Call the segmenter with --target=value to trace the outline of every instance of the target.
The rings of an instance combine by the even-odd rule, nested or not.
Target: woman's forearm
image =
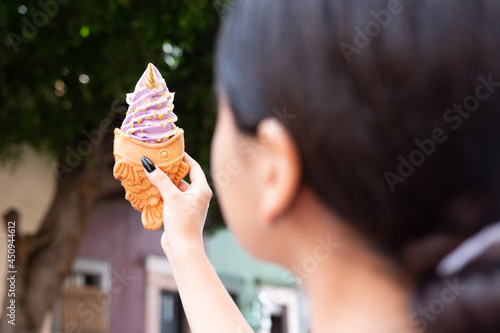
[[[236,333],[248,333],[253,332],[215,272],[205,253],[202,242],[185,243],[175,248],[170,248],[168,255],[172,269],[178,288],[181,299],[192,333],[223,333],[227,332]]]
[[[249,333],[253,332],[221,282],[209,261],[203,248],[202,231],[212,193],[202,169],[198,163],[186,153],[183,161],[189,165],[191,185],[182,180],[177,188],[162,170],[158,168],[146,157],[142,158],[148,178],[161,192],[164,203],[163,217],[164,221],[164,231],[161,241],[162,247],[169,260],[187,318],[193,333]]]

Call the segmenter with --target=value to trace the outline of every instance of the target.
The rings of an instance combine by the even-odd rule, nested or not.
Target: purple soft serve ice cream
[[[165,141],[177,134],[180,129],[175,124],[177,117],[173,112],[173,107],[174,93],[169,92],[165,82],[160,73],[155,66],[150,63],[145,71],[137,83],[134,92],[127,94],[126,100],[129,106],[126,116],[121,127],[122,132],[131,138],[150,143],[160,143]]]

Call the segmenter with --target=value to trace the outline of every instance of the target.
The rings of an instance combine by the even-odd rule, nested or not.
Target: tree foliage
[[[211,3],[203,0],[154,2],[114,0],[104,2],[94,1],[41,0],[20,5],[16,3],[0,3],[0,24],[2,31],[3,50],[1,58],[2,72],[0,77],[1,93],[1,121],[2,127],[0,148],[5,149],[7,145],[25,141],[36,147],[47,149],[60,158],[64,157],[66,145],[74,146],[82,137],[82,130],[98,127],[99,121],[108,116],[118,101],[124,102],[125,93],[132,91],[137,80],[150,62],[155,63],[165,77],[170,90],[176,91],[176,111],[180,116],[180,125],[186,128],[188,143],[197,143],[189,146],[206,152],[206,142],[210,137],[214,117],[213,108],[210,104],[212,51],[219,18]],[[169,55],[161,49],[165,42],[180,48],[182,52],[176,68],[168,66],[163,59]],[[65,94],[60,96],[55,95],[55,85],[58,80],[65,83]],[[90,81],[86,84],[79,81],[80,75],[87,75]]]
[[[62,172],[70,172],[75,162],[74,153],[86,158],[89,146],[80,147],[79,143],[88,140],[89,133],[103,130],[102,121],[110,118],[113,125],[104,131],[120,125],[126,111],[125,94],[132,91],[137,81],[149,62],[154,63],[163,75],[170,90],[175,92],[175,111],[179,117],[178,125],[185,129],[186,148],[208,171],[209,147],[215,120],[215,109],[212,96],[212,56],[219,19],[217,4],[203,0],[174,0],[153,2],[125,0],[94,1],[41,0],[22,2],[0,2],[1,55],[0,90],[0,156],[4,160],[12,158],[19,143],[25,142],[38,149],[50,152],[63,167]]]

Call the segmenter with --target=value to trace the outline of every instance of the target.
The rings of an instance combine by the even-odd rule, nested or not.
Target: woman
[[[212,174],[231,169],[232,177],[226,183],[215,183],[225,220],[242,245],[257,258],[277,263],[293,271],[300,278],[311,301],[310,313],[313,332],[500,332],[500,60],[500,3],[496,0],[397,1],[255,0],[239,2],[225,19],[218,40],[215,70],[218,101],[218,118],[212,153]],[[191,184],[183,183],[177,189],[160,170],[143,158],[151,182],[159,188],[165,200],[165,230],[161,243],[171,264],[192,332],[251,332],[218,278],[203,251],[202,228],[212,193],[198,164],[188,155]],[[318,260],[315,270],[303,262],[310,256]],[[318,248],[319,241],[332,246],[324,251]]]

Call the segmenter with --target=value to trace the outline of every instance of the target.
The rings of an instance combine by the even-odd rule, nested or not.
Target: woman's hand
[[[182,247],[186,244],[192,245],[197,244],[202,245],[202,232],[207,213],[209,202],[212,196],[212,192],[207,182],[204,172],[198,163],[191,157],[185,153],[184,162],[188,164],[190,168],[189,176],[192,184],[189,184],[183,180],[178,187],[174,185],[169,177],[160,169],[156,168],[151,172],[146,173],[152,184],[156,186],[162,195],[164,203],[163,217],[164,223],[164,232],[162,236],[161,243],[164,251],[167,256],[177,247]]]

